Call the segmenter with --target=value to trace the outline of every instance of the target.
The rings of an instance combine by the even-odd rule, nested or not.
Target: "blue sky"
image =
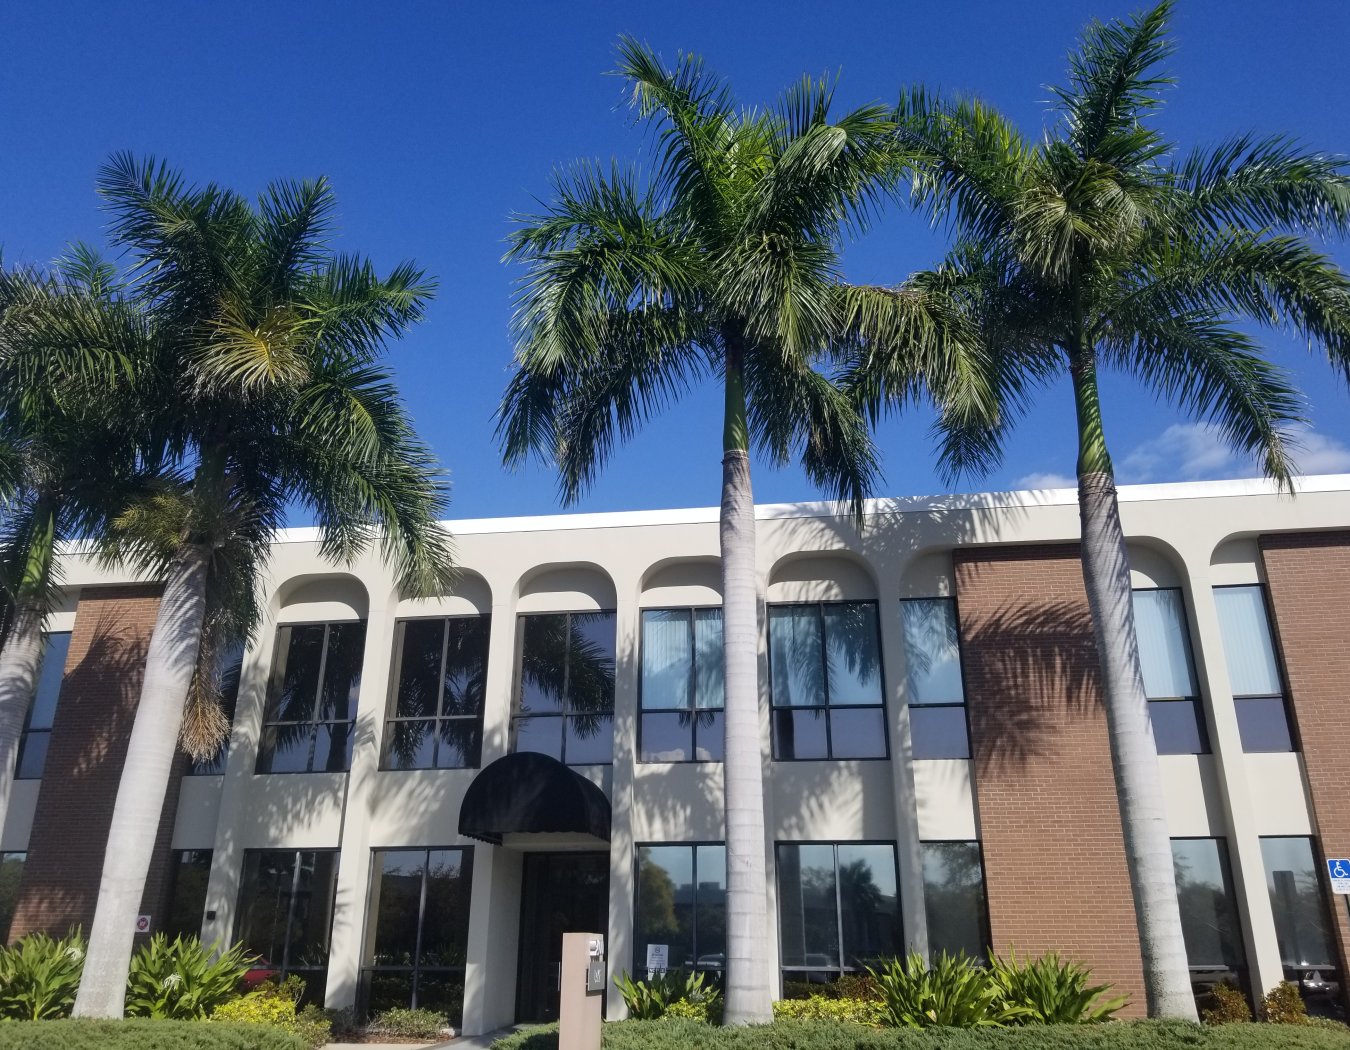
[[[892,98],[903,83],[981,94],[1034,133],[1047,122],[1046,85],[1062,80],[1065,56],[1087,18],[1126,14],[1137,5],[1110,0],[823,3],[796,0],[548,3],[185,3],[87,2],[10,5],[0,46],[0,239],[6,262],[46,262],[75,237],[101,243],[104,220],[92,189],[96,168],[115,149],[164,156],[195,180],[215,180],[252,193],[274,178],[328,175],[342,208],[339,248],[369,253],[382,268],[412,257],[438,277],[441,288],[426,323],[394,349],[393,360],[418,427],[452,475],[454,517],[550,513],[559,509],[553,476],[541,468],[506,474],[492,436],[491,417],[508,375],[512,271],[500,262],[510,216],[547,194],[551,170],[578,157],[645,159],[652,145],[623,107],[620,81],[608,76],[617,34],[634,33],[671,57],[680,49],[701,53],[747,103],[766,103],[801,73],[839,73],[841,105]],[[1341,0],[1306,0],[1276,7],[1260,0],[1181,0],[1174,28],[1180,50],[1170,65],[1181,83],[1171,93],[1160,123],[1185,148],[1247,130],[1289,133],[1326,152],[1350,152],[1350,100],[1343,47],[1350,34],[1350,5]],[[720,480],[720,426],[716,396],[709,389],[680,404],[621,451],[578,510],[713,505]],[[1123,380],[1107,382],[1104,410],[1123,481],[1154,481],[1251,475],[1251,466],[1223,453],[1209,434]],[[1310,471],[1350,470],[1350,395],[1328,367],[1294,339],[1264,335],[1274,357],[1294,370],[1311,395],[1314,430],[1305,439]],[[1055,388],[1021,427],[998,474],[959,488],[999,488],[1071,474],[1074,456],[1068,391]],[[850,278],[891,283],[939,259],[944,242],[919,219],[898,209],[844,256]],[[925,414],[887,421],[880,430],[888,495],[935,493],[947,488],[933,475]],[[797,469],[758,469],[754,481],[760,503],[816,497]],[[1350,248],[1337,244],[1331,252],[1350,266]]]

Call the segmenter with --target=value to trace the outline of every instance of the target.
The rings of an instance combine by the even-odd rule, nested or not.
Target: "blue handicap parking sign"
[[[1339,894],[1350,894],[1350,858],[1328,858],[1326,862],[1328,870],[1333,886],[1333,892]]]

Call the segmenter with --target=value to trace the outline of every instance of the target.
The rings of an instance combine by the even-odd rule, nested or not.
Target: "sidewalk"
[[[322,1050],[487,1050],[498,1039],[516,1030],[514,1026],[477,1036],[461,1036],[439,1043],[412,1042],[406,1043],[354,1043],[330,1042]]]

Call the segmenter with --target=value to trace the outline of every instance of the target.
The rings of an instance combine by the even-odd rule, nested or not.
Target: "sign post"
[[[562,967],[561,971],[558,1050],[600,1050],[602,1011],[606,981],[604,936],[596,933],[569,933],[563,933]]]
[[[1334,894],[1343,895],[1350,895],[1350,858],[1328,858],[1326,862]]]

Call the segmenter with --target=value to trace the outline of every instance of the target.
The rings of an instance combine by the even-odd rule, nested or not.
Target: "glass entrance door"
[[[524,855],[520,946],[518,968],[516,1015],[518,1023],[557,1021],[559,1004],[558,982],[561,963],[562,935],[566,932],[608,932],[609,860],[608,853],[531,853]]]

